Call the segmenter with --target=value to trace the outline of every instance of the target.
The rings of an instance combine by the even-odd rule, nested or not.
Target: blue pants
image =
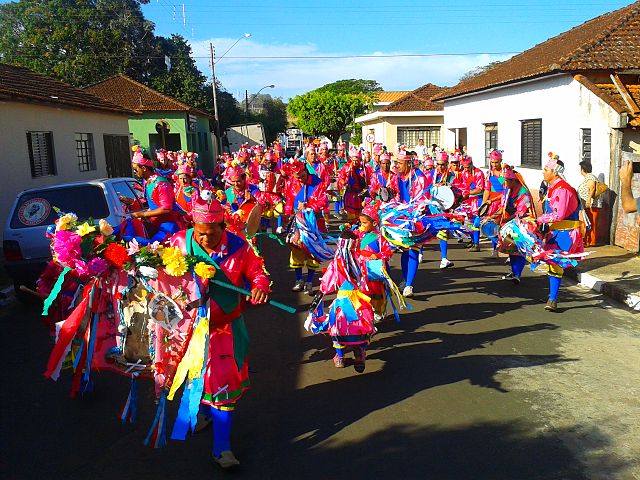
[[[419,251],[411,249],[402,252],[401,259],[401,264],[403,276],[406,286],[412,286],[414,280],[417,272],[419,263],[418,261]]]

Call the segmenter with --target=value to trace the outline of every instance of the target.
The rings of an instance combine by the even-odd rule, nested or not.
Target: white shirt
[[[417,145],[413,147],[413,151],[415,151],[418,156],[418,158],[421,162],[423,160],[427,149],[427,145]]]

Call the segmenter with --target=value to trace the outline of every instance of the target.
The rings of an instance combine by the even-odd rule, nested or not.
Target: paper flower
[[[107,271],[109,267],[109,263],[105,259],[98,257],[91,259],[88,265],[89,274],[92,276],[99,276],[103,273]]]
[[[161,256],[166,271],[169,275],[177,277],[182,276],[187,272],[188,266],[186,261],[179,248],[175,247],[170,247],[162,249]]]
[[[148,248],[149,252],[154,253],[161,251],[163,248],[160,244],[160,242],[158,241],[154,241],[154,242],[148,245],[147,246],[147,250]]]
[[[209,279],[214,277],[216,271],[215,267],[204,262],[198,262],[194,268],[196,274],[200,277],[204,279]]]
[[[140,248],[139,244],[135,238],[134,238],[129,242],[127,252],[128,255],[134,255],[139,252]]]
[[[53,239],[52,245],[55,256],[58,262],[65,266],[73,268],[75,259],[80,259],[82,254],[80,246],[82,241],[81,237],[75,233],[67,230],[57,230]]]
[[[72,213],[67,213],[56,220],[55,224],[57,230],[69,230],[72,224],[77,220],[77,216]]]
[[[138,268],[139,273],[144,277],[154,279],[158,277],[158,272],[155,268],[143,265]]]
[[[88,234],[96,231],[96,227],[94,225],[90,225],[90,224],[86,222],[82,224],[76,229],[76,233],[82,237]]]
[[[103,257],[108,261],[115,266],[119,268],[123,268],[125,263],[132,261],[127,252],[126,248],[122,245],[118,243],[110,243],[107,247],[103,253]]]
[[[114,231],[112,227],[106,220],[102,219],[99,221],[99,225],[100,233],[105,236],[108,236],[114,233],[112,232]]]

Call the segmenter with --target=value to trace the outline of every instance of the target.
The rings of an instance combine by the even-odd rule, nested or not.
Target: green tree
[[[382,88],[377,81],[360,79],[343,79],[323,86],[315,90],[317,91],[326,92],[331,92],[341,94],[350,94],[354,95],[361,94],[370,94],[384,90]]]
[[[145,82],[163,67],[162,56],[154,35],[154,24],[144,19],[140,6],[150,0],[21,0],[0,5],[0,58],[3,62],[18,65],[59,79],[75,86],[86,86],[118,73],[123,73],[139,81]]]
[[[209,109],[211,105],[211,94],[207,95],[206,78],[198,69],[192,57],[192,49],[182,36],[173,34],[169,39],[158,37],[162,52],[170,58],[171,68],[157,75],[151,79],[151,86],[161,92],[187,104],[203,110]]]
[[[460,77],[459,82],[465,81],[484,73],[492,69],[496,66],[503,62],[495,61],[483,66],[478,66],[471,70],[465,73]]]
[[[370,102],[369,98],[364,94],[356,95],[314,90],[305,94],[297,96],[290,100],[288,110],[296,119],[297,126],[306,133],[316,136],[325,135],[335,144],[342,134],[352,131],[355,117],[363,113]]]
[[[276,139],[277,134],[285,131],[287,124],[287,107],[280,97],[275,99],[268,95],[267,95],[262,100],[262,113],[252,116],[254,121],[258,122],[263,124],[265,132],[266,140],[269,143]]]

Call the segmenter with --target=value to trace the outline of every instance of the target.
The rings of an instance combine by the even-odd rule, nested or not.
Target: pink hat
[[[226,177],[230,180],[235,178],[239,178],[246,175],[246,171],[245,170],[242,166],[238,165],[233,165],[227,168]]]
[[[391,155],[388,153],[384,153],[380,155],[380,160],[389,160],[391,159]]]
[[[409,156],[407,154],[405,150],[399,150],[396,156],[396,160],[403,160],[401,161],[408,160],[409,158]]]
[[[349,157],[355,157],[361,159],[362,159],[362,154],[361,150],[360,150],[354,146],[351,146],[349,150]]]
[[[224,221],[224,209],[220,203],[215,197],[212,191],[208,190],[203,190],[199,192],[196,190],[193,195],[191,203],[192,208],[191,213],[194,222],[199,223],[216,223]]]
[[[558,164],[559,159],[558,155],[551,152],[548,153],[549,159],[549,160],[545,166],[547,168],[555,172],[556,174],[561,175],[564,173],[564,168],[559,162]]]
[[[158,160],[159,161],[163,160],[167,158],[167,151],[163,149],[159,149],[157,150],[156,151],[156,157]]]
[[[306,170],[306,164],[303,162],[297,159],[292,159],[290,166],[292,173],[297,173],[303,170]]]
[[[427,166],[434,166],[434,161],[432,157],[426,157],[423,162],[424,165]]]
[[[338,141],[340,142],[337,142],[337,148],[340,150],[344,150],[346,147],[346,143],[342,141]]]
[[[370,199],[368,199],[365,204],[362,211],[362,215],[368,216],[370,218],[374,221],[379,222],[380,202]]]
[[[314,145],[310,143],[305,149],[306,152],[309,153],[316,153],[316,149]]]
[[[253,147],[253,150],[254,154],[258,153],[262,154],[264,151],[264,149],[262,145],[257,145]]]
[[[461,156],[460,157],[460,161],[461,165],[472,165],[472,157],[467,155],[463,155]]]
[[[373,154],[375,155],[379,155],[382,153],[383,149],[383,148],[382,144],[375,144],[373,147]]]
[[[138,165],[150,167],[152,168],[155,167],[153,160],[144,157],[142,149],[139,146],[135,145],[132,148],[133,154],[131,162]]]
[[[439,151],[436,157],[437,161],[447,161],[449,160],[449,156],[447,152],[445,151]]]
[[[264,159],[270,161],[276,160],[273,152],[269,151],[264,155]]]
[[[180,164],[179,164],[176,170],[176,175],[185,174],[193,177],[194,169],[192,166],[187,163],[182,163]]]
[[[489,155],[490,159],[493,160],[502,160],[502,152],[504,151],[496,150],[492,150]]]
[[[504,168],[503,169],[502,174],[505,180],[513,179],[514,180],[519,180],[514,169],[510,167],[506,167]]]
[[[320,142],[319,149],[321,149],[329,150],[329,147],[327,142],[322,142],[321,144]]]

